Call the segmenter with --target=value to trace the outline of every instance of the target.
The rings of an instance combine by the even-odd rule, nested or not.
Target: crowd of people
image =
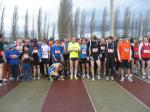
[[[49,40],[43,39],[41,42],[36,39],[31,39],[27,38],[23,40],[17,39],[15,43],[4,44],[3,40],[3,36],[4,35],[0,34],[0,86],[7,84],[8,80],[19,81],[17,80],[24,81],[39,80],[44,77],[49,77],[50,80],[54,78],[63,80],[65,79],[76,80],[80,78],[85,78],[93,80],[91,81],[99,80],[102,78],[106,78],[106,80],[114,80],[114,78],[119,77],[121,82],[123,82],[126,80],[133,83],[133,76],[139,73],[142,74],[142,78],[145,79],[147,78],[150,79],[150,44],[149,37],[145,36],[140,41],[139,38],[131,39],[124,35],[117,39],[111,36],[104,38],[98,38],[95,36],[91,37],[91,39],[71,37],[69,38],[65,38],[62,40]]]

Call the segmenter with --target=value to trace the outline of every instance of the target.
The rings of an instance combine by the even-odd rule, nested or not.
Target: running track
[[[47,96],[45,99],[45,102],[43,103],[43,107],[41,111],[42,112],[94,112],[94,109],[89,98],[83,83],[82,80],[66,80],[64,81],[55,81],[49,89]],[[146,82],[134,77],[134,82],[132,83],[130,83],[126,81],[124,83],[120,83],[119,80],[116,80],[116,81],[119,85],[125,89],[139,100],[145,104],[146,106],[150,108],[150,84],[146,83]],[[0,88],[0,97],[2,97],[15,88],[19,83],[20,82],[9,82],[7,86],[1,87]]]
[[[19,84],[19,82],[10,81],[7,83],[7,87],[6,85],[2,87],[0,87],[0,97],[4,96],[5,95],[9,92]]]
[[[118,80],[115,81],[125,89],[139,100],[149,107],[150,109],[150,84],[148,84],[148,83],[144,81],[139,79],[140,78],[134,77],[134,82],[132,83],[126,81],[122,83]]]
[[[42,110],[42,112],[94,112],[94,110],[91,103],[85,88],[83,83],[82,80],[68,80],[64,81],[58,81],[54,82],[52,86],[49,90],[49,91],[48,95],[44,103]]]

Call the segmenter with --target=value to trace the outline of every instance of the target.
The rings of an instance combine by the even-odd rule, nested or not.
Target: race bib
[[[101,50],[105,50],[105,47],[103,46],[102,45]]]
[[[113,53],[115,51],[112,49],[108,49],[108,53]]]
[[[127,48],[124,49],[125,52],[129,52],[129,49]]]
[[[33,53],[38,53],[38,50],[33,50]]]
[[[144,50],[144,53],[150,53],[150,50]]]
[[[29,58],[29,54],[24,54],[24,56],[25,60],[27,58]]]
[[[61,51],[57,50],[56,49],[55,54],[60,54],[60,52]]]
[[[93,53],[98,52],[98,48],[93,48],[92,51],[95,52]]]
[[[82,54],[86,54],[86,50],[84,50],[83,49]]]

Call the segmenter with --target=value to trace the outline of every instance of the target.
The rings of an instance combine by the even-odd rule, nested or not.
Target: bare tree
[[[128,6],[127,8],[125,8],[124,16],[123,29],[124,35],[129,36],[130,27],[131,17],[131,12]]]
[[[143,18],[143,14],[141,13],[139,13],[138,20],[137,19],[138,23],[138,37],[141,37],[142,35],[142,30]]]
[[[119,21],[120,9],[118,8],[116,8],[115,13],[115,19],[114,30],[115,36],[117,36],[118,38],[119,34],[118,30],[119,28]]]
[[[43,36],[45,38],[46,38],[46,34],[47,22],[47,15],[45,11],[44,23]]]
[[[57,24],[53,23],[52,28],[52,37],[55,38],[56,25]]]
[[[46,39],[50,38],[49,37],[49,31],[50,25],[48,23],[46,30]]]
[[[105,37],[106,35],[105,36],[106,30],[107,19],[106,21],[107,17],[107,7],[105,7],[103,11],[103,15],[101,25],[101,29],[102,37]]]
[[[93,33],[95,29],[95,8],[92,13],[92,16],[90,22],[90,34],[92,38],[93,34]]]
[[[84,37],[85,36],[85,32],[86,20],[86,15],[84,10],[83,9],[81,16],[80,29],[80,37]]]
[[[130,35],[131,37],[135,37],[135,32],[134,34],[135,30],[135,21],[136,23],[135,18],[135,14],[132,14],[131,18],[131,22]]]
[[[32,24],[31,37],[34,38],[35,38],[35,25],[34,14],[32,20]]]
[[[29,17],[28,10],[26,10],[25,19],[24,32],[24,37],[29,37]]]
[[[61,0],[60,3],[59,11],[58,16],[58,30],[59,38],[64,37],[62,38],[66,37],[70,36],[68,35],[71,34],[70,29],[72,29],[72,21],[73,23],[72,16],[72,0]],[[71,27],[70,25],[71,23]]]
[[[1,16],[0,27],[0,33],[4,35],[4,23],[5,11],[5,7],[3,7]]]
[[[37,20],[37,24],[38,36],[38,40],[42,40],[42,8],[39,8],[39,10]]]
[[[80,20],[80,10],[81,9],[77,8],[75,13],[74,16],[74,36],[77,37],[78,35],[78,30],[79,26],[80,22],[79,24]]]
[[[11,34],[12,40],[16,40],[18,33],[18,8],[19,7],[15,6],[13,12],[12,23]]]
[[[143,23],[142,27],[143,25],[142,32],[142,36],[144,36],[148,34],[148,27],[150,22],[149,18],[150,20],[150,14],[148,10],[145,14],[144,18],[143,19]]]

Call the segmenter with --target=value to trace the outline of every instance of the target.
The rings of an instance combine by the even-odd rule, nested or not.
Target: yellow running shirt
[[[77,43],[70,42],[68,45],[68,50],[70,53],[70,58],[79,58],[79,55],[80,47],[79,43],[75,42]]]

